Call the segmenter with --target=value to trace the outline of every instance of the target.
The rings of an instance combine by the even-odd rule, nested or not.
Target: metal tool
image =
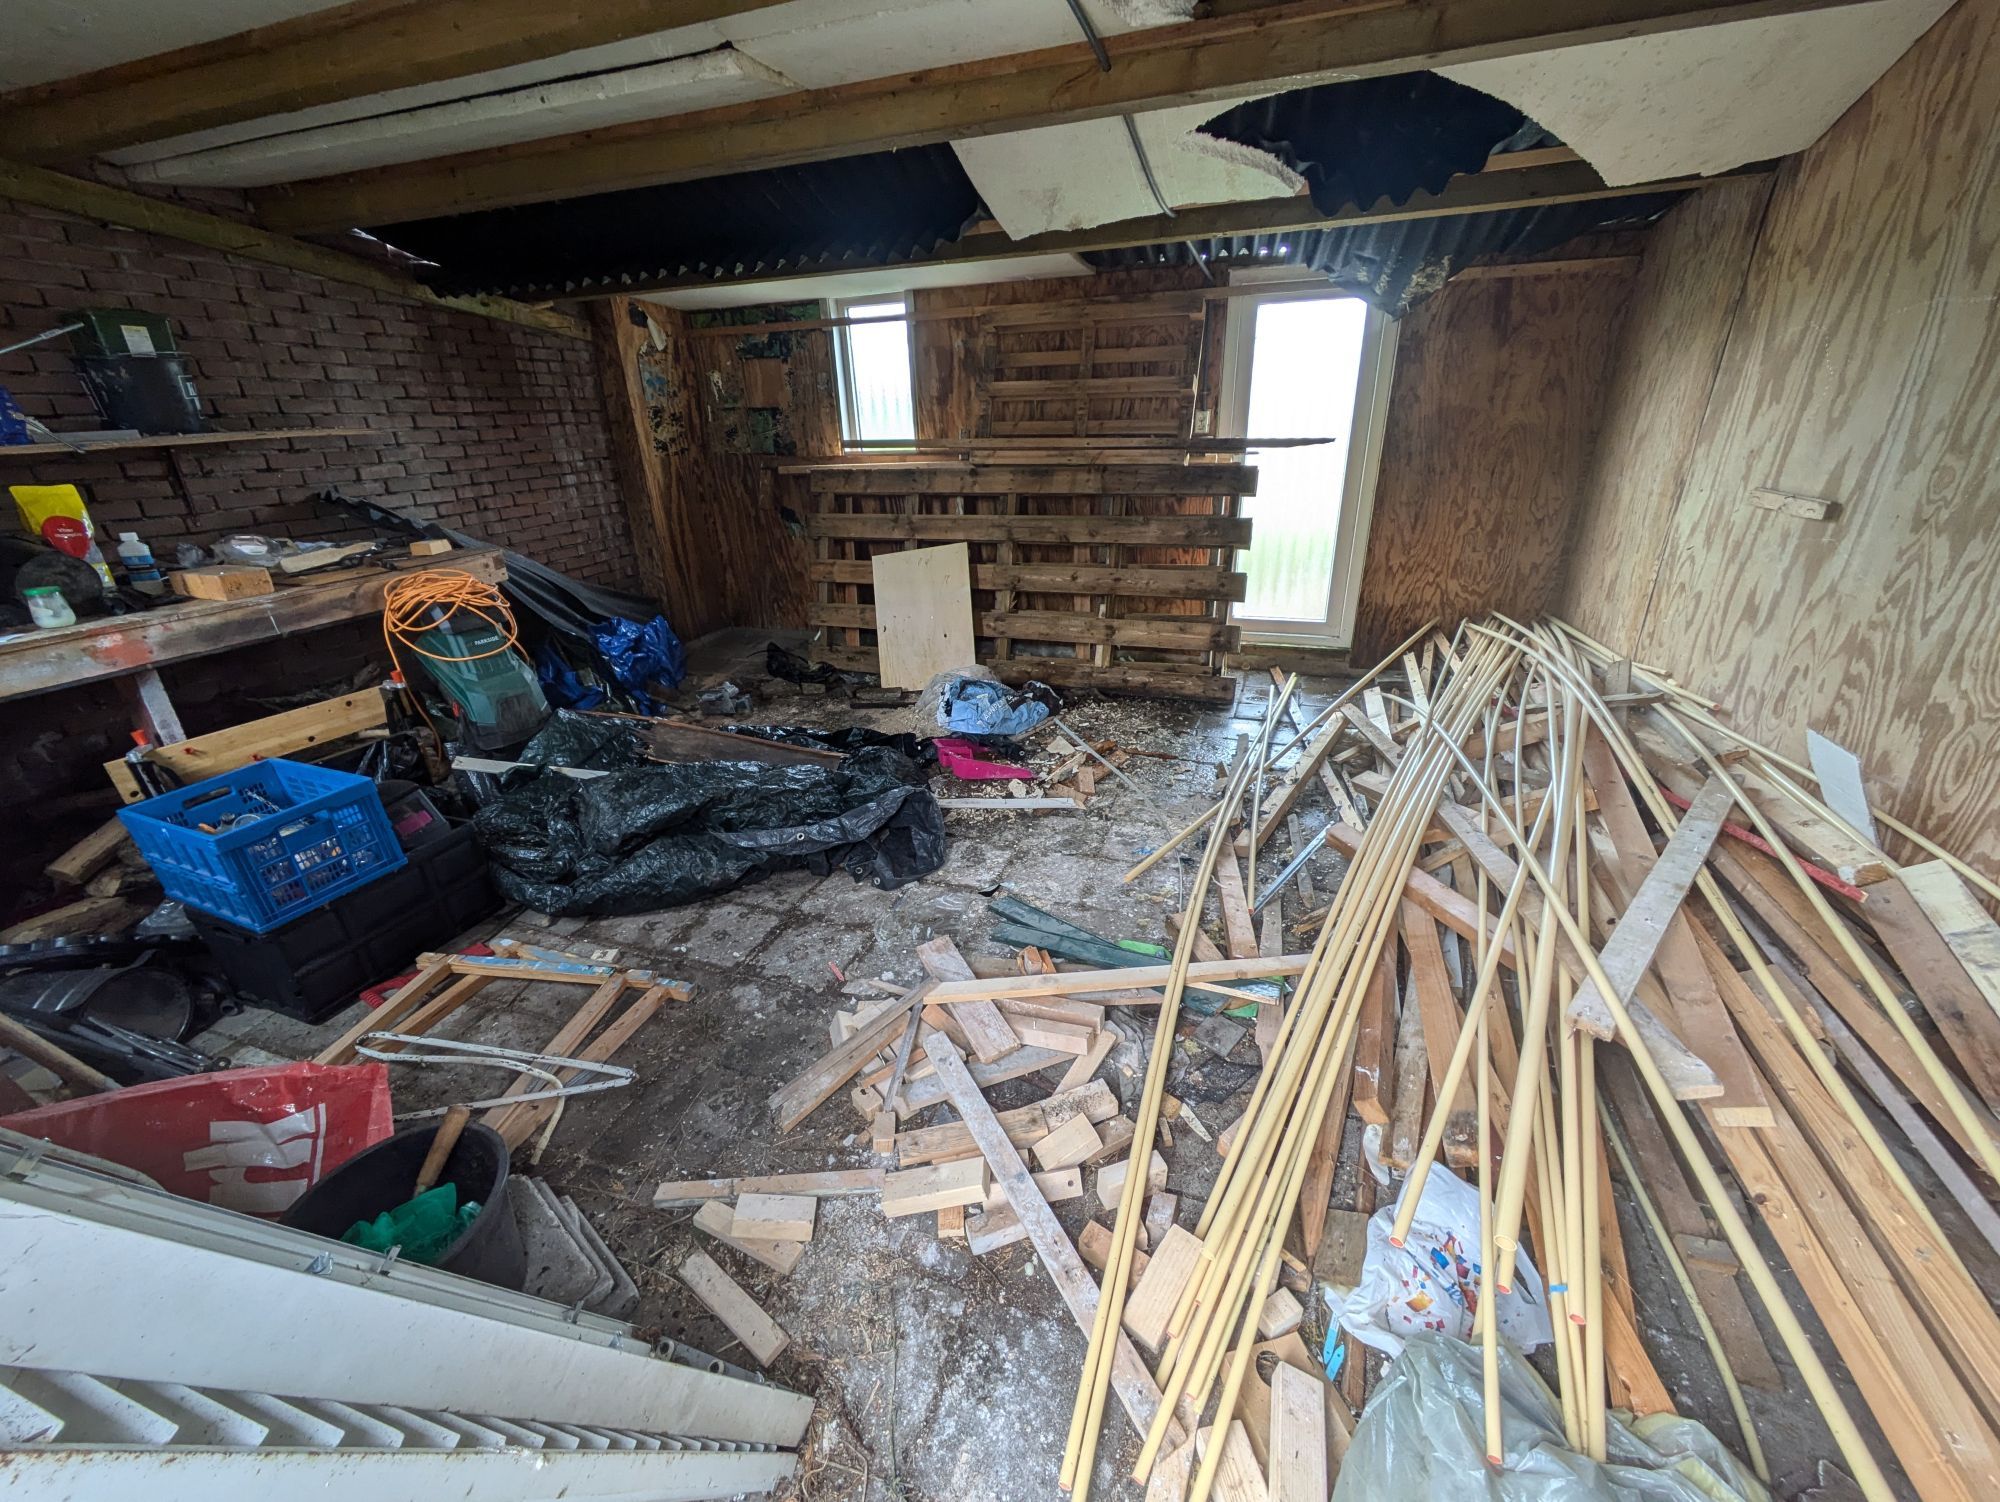
[[[1324,844],[1332,827],[1330,823],[1320,830],[1284,867],[1261,894],[1257,895],[1251,906],[1252,914],[1258,913],[1292,879],[1303,866]]]

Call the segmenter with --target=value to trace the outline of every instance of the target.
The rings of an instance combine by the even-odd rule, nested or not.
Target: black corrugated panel
[[[1302,175],[1315,206],[1328,215],[1385,199],[1401,205],[1418,189],[1437,192],[1455,175],[1478,171],[1497,147],[1532,126],[1518,110],[1489,95],[1428,72],[1328,84],[1295,90],[1242,104],[1203,124],[1200,133],[1265,151]]]
[[[933,145],[540,204],[386,226],[374,232],[393,245],[437,264],[425,279],[443,293],[551,297],[617,286],[623,279],[674,280],[703,276],[794,275],[921,257],[955,238],[982,213],[980,198],[949,145]]]
[[[1351,225],[1320,230],[1228,237],[1093,253],[1084,258],[1099,268],[1191,264],[1198,256],[1213,273],[1230,268],[1292,265],[1325,274],[1334,285],[1397,317],[1439,289],[1453,273],[1475,262],[1501,256],[1523,257],[1543,253],[1586,231],[1640,226],[1654,220],[1683,195],[1668,193],[1489,213]]]

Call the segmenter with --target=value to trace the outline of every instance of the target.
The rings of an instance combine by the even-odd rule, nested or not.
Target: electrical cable
[[[512,611],[498,588],[459,569],[435,569],[394,577],[384,586],[383,635],[399,681],[408,682],[398,651],[398,643],[430,661],[465,663],[519,651],[518,627]],[[463,615],[472,616],[499,634],[499,646],[458,657],[433,650],[421,644],[424,634],[434,629],[451,629],[455,618]],[[443,736],[423,705],[421,694],[412,693],[411,698],[433,732]]]

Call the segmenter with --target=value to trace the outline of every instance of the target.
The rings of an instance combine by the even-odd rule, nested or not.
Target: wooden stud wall
[[[1701,194],[1668,214],[1648,252],[1561,608],[1587,630],[1722,701],[1732,724],[1802,760],[1806,728],[1817,728],[1858,754],[1877,804],[1989,871],[2000,863],[2000,634],[1993,630],[2000,588],[2000,280],[2000,199],[1988,188],[2000,172],[2000,0],[1963,0],[1887,72],[1815,146],[1783,167],[1766,206],[1754,193]],[[1838,503],[1829,520],[1810,520],[1753,504],[1760,488]]]
[[[810,571],[818,593],[809,620],[828,632],[816,649],[819,659],[844,668],[874,671],[871,557],[880,550],[961,541],[971,545],[978,658],[1010,682],[1036,678],[1054,685],[1087,686],[1227,701],[1232,685],[1219,677],[1222,655],[1236,644],[1236,629],[1227,623],[1227,603],[1242,597],[1244,579],[1233,567],[1234,550],[1249,540],[1249,524],[1237,518],[1238,498],[1254,489],[1254,471],[1243,466],[878,464],[805,467],[798,471],[812,495],[807,531],[816,555]]]

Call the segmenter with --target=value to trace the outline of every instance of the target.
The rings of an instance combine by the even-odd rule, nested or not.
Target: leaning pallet
[[[1229,702],[1235,685],[1221,676],[1223,655],[1238,642],[1227,612],[1246,588],[1234,554],[1250,542],[1251,524],[1237,514],[1239,498],[1255,492],[1256,471],[1239,464],[901,464],[797,465],[784,473],[805,476],[811,499],[806,531],[814,547],[812,625],[822,629],[815,658],[846,670],[877,671],[872,558],[885,552],[955,542],[969,545],[977,658],[1005,679]]]

